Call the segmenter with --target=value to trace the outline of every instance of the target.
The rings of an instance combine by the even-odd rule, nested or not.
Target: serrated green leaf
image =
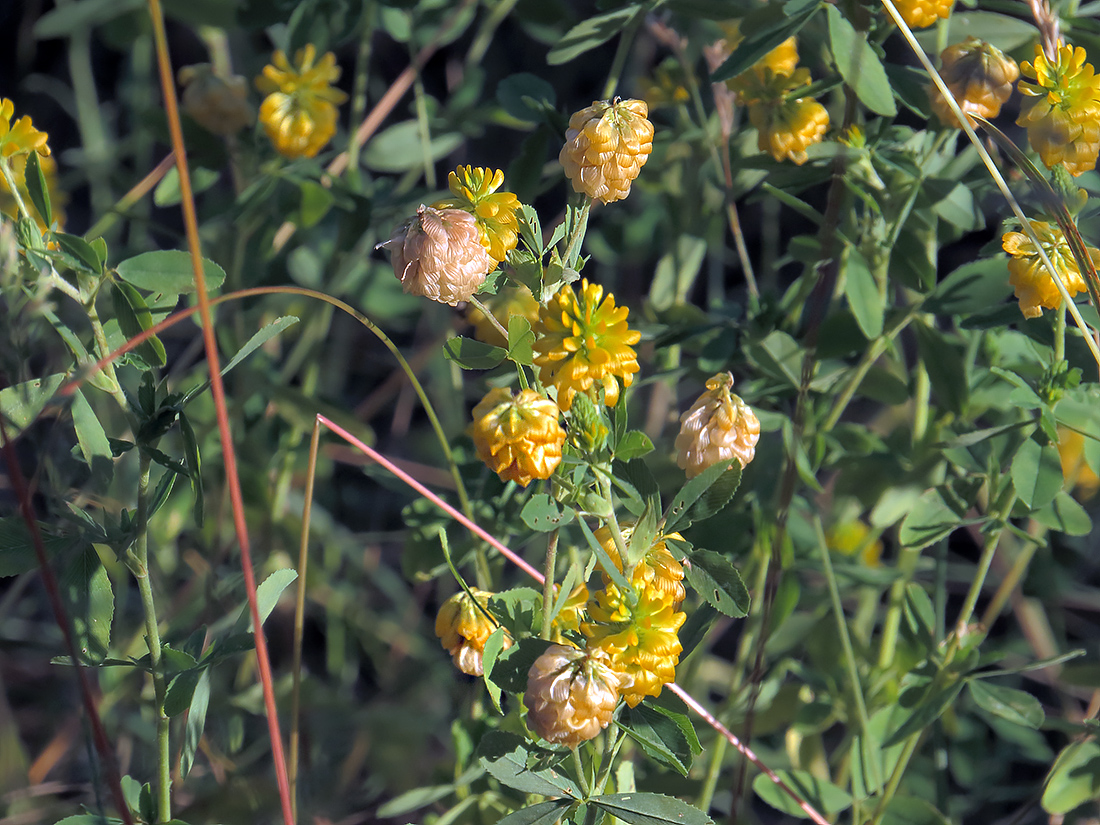
[[[533,768],[528,766],[528,754],[532,749],[522,737],[502,731],[491,731],[484,736],[479,744],[477,753],[481,763],[490,774],[504,785],[526,793],[535,793],[553,797],[566,797],[577,799],[581,797],[580,790],[568,776],[553,768]]]
[[[747,615],[750,603],[750,597],[738,571],[726,557],[712,551],[696,549],[691,555],[689,561],[685,565],[685,574],[693,588],[710,604],[721,613],[734,618],[741,618]]]
[[[1042,706],[1034,696],[1024,691],[1004,686],[990,684],[978,678],[971,678],[967,682],[969,692],[976,704],[993,714],[1014,723],[1035,729],[1039,728],[1046,718]]]
[[[686,776],[691,766],[693,755],[699,752],[697,738],[691,738],[683,725],[690,729],[690,721],[681,714],[674,714],[681,719],[672,718],[674,713],[642,703],[633,708],[626,708],[617,721],[618,725],[632,737],[650,757]],[[691,737],[695,736],[692,728]]]
[[[1021,444],[1011,462],[1011,476],[1019,499],[1031,509],[1039,509],[1051,503],[1060,491],[1064,482],[1058,450],[1055,446],[1049,444],[1042,446],[1030,437]]]
[[[653,793],[621,793],[597,796],[590,799],[590,803],[631,825],[712,825],[712,820],[701,810],[677,798]]]
[[[739,488],[742,472],[740,462],[735,462],[725,471],[689,509],[687,521],[681,521],[679,529],[684,530],[688,524],[701,522],[718,514],[729,504]]]
[[[195,292],[194,273],[189,253],[177,250],[159,250],[140,254],[119,263],[115,269],[120,277],[134,286],[154,293],[173,294],[189,294]],[[202,266],[208,293],[215,290],[225,282],[225,271],[213,261],[202,259]]]

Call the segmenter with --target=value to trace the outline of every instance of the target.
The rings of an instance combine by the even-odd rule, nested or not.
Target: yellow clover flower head
[[[686,617],[660,589],[650,586],[637,589],[635,604],[613,584],[608,584],[604,590],[594,593],[588,603],[589,621],[581,622],[581,631],[587,639],[589,647],[603,649],[610,655],[612,666],[623,678],[619,691],[629,707],[635,707],[647,696],[658,696],[664,684],[675,680],[675,670],[682,647],[677,635]]]
[[[474,215],[462,209],[438,209],[421,205],[415,217],[397,228],[391,238],[378,246],[390,249],[393,268],[405,292],[454,306],[461,301],[467,301],[483,284],[487,275],[496,265],[482,244]]]
[[[1075,490],[1081,499],[1088,499],[1095,495],[1100,488],[1100,477],[1086,461],[1084,456],[1085,436],[1074,430],[1059,427],[1058,432],[1058,448],[1066,489]]]
[[[945,19],[949,16],[954,0],[898,0],[896,6],[905,23],[911,28],[927,28],[941,19]]]
[[[594,101],[590,106],[571,115],[566,135],[566,142],[559,154],[559,160],[575,191],[607,204],[625,198],[652,150],[653,126],[648,119],[648,106],[645,101],[636,99],[624,100],[617,98],[612,101]]]
[[[216,75],[209,64],[197,64],[181,68],[178,73],[178,80],[184,87],[181,99],[181,108],[203,128],[215,135],[226,136],[235,134],[252,123],[255,113],[247,98],[248,93],[247,82],[242,76],[234,75],[226,79]]]
[[[518,212],[521,204],[514,193],[498,191],[504,180],[503,171],[471,166],[461,166],[449,175],[449,188],[454,197],[437,202],[434,207],[463,209],[473,214],[479,230],[482,243],[488,251],[491,258],[498,264],[503,261],[509,251],[515,248],[518,240]]]
[[[756,445],[760,436],[760,421],[750,407],[738,396],[732,393],[733,378],[731,373],[719,373],[706,382],[707,389],[681,417],[681,429],[675,441],[678,467],[684,469],[688,478],[695,477],[716,463],[737,460],[744,468],[754,458]]]
[[[763,152],[768,152],[777,161],[790,160],[800,166],[809,158],[806,150],[809,146],[822,141],[829,126],[829,117],[827,109],[811,97],[777,101],[772,103],[763,102],[750,105],[748,110],[750,122],[758,131],[758,148]]]
[[[1034,244],[1024,232],[1012,231],[1002,235],[1002,248],[1011,256],[1008,262],[1010,278],[1023,315],[1027,318],[1039,317],[1044,309],[1056,309],[1062,301],[1062,296],[1049,272],[1045,268]],[[1055,224],[1039,221],[1028,221],[1071,297],[1087,288],[1077,262],[1061,229]],[[1100,267],[1100,250],[1090,247],[1085,247],[1096,265]]]
[[[295,62],[292,66],[283,51],[276,51],[271,64],[264,67],[262,76],[256,79],[256,87],[267,95],[260,107],[260,120],[277,151],[288,158],[314,157],[329,142],[336,132],[337,106],[346,100],[346,94],[330,85],[340,77],[340,69],[336,66],[334,53],[329,52],[316,61],[316,48],[310,44],[295,53]]]
[[[987,119],[995,118],[1011,94],[1013,85],[1019,76],[1019,68],[1015,61],[994,46],[974,37],[968,37],[965,41],[948,46],[941,54],[941,76],[963,112],[968,115],[975,114]],[[934,112],[941,122],[948,126],[961,128],[956,117],[941,94],[933,86],[929,91],[929,99]]]
[[[792,76],[796,71],[799,56],[797,46],[797,38],[792,36],[781,43],[743,73],[727,81],[727,85],[735,92],[741,93],[759,83],[767,83],[770,78],[778,76]],[[735,20],[719,24],[725,35],[725,50],[727,54],[732,53],[744,38],[740,30],[740,20]]]
[[[837,524],[826,533],[826,541],[829,549],[842,555],[852,557],[858,555],[863,564],[869,567],[879,567],[884,544],[877,536],[873,535],[869,526],[861,520],[855,519]]]
[[[50,150],[47,144],[48,134],[34,128],[30,117],[25,115],[12,124],[11,120],[14,114],[14,103],[9,99],[5,98],[0,101],[0,157],[9,158],[34,151],[42,157],[50,156]]]
[[[473,421],[468,430],[473,440],[478,457],[504,481],[512,480],[524,487],[535,479],[548,479],[560,463],[566,434],[558,420],[560,414],[557,405],[534,390],[526,389],[514,395],[506,388],[497,388],[490,391],[473,410]]]
[[[673,533],[663,536],[658,536],[631,572],[631,583],[636,590],[652,589],[672,603],[675,609],[679,608],[687,594],[683,582],[685,575],[684,568],[667,547],[666,539],[683,539],[679,533]],[[604,525],[595,531],[594,535],[621,573],[624,567],[619,552],[610,530]],[[622,522],[620,528],[624,543],[628,546],[634,529],[634,523]],[[603,575],[605,586],[612,584],[606,570]]]
[[[499,625],[487,615],[487,606],[492,593],[471,588],[474,599],[465,591],[460,591],[448,599],[440,608],[435,623],[435,631],[443,648],[450,653],[455,664],[463,673],[475,676],[483,676],[483,655],[485,644]],[[505,633],[504,648],[510,647],[512,643],[511,637]]]
[[[527,725],[539,736],[548,742],[574,747],[593,738],[609,724],[619,700],[620,675],[613,670],[607,652],[596,649],[581,650],[570,645],[556,644],[548,647],[530,667],[523,701],[528,710]]]
[[[564,285],[540,311],[539,322],[535,328],[536,335],[534,363],[540,367],[540,380],[544,385],[556,387],[558,404],[563,411],[569,411],[577,392],[592,394],[597,383],[604,388],[604,401],[609,406],[616,406],[619,397],[621,380],[623,387],[629,387],[639,367],[633,346],[640,340],[640,333],[627,327],[627,307],[616,307],[613,294],[604,295],[603,288],[584,279],[578,296],[570,285]]]
[[[1027,127],[1030,144],[1048,168],[1062,163],[1070,173],[1076,176],[1095,168],[1100,150],[1100,82],[1082,47],[1072,47],[1059,42],[1055,61],[1049,60],[1039,44],[1035,46],[1035,60],[1020,65],[1022,75],[1034,82],[1021,80],[1018,85],[1021,93],[1027,97],[1016,124]]]
[[[507,329],[509,318],[513,316],[525,317],[532,325],[537,322],[539,314],[539,304],[527,287],[520,285],[502,289],[487,300],[482,299],[493,316]],[[466,318],[474,327],[474,335],[476,339],[493,346],[506,347],[507,342],[499,330],[490,321],[478,307],[471,303],[467,307]]]

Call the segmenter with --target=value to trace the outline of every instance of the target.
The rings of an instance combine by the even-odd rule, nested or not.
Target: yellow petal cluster
[[[627,597],[612,583],[591,595],[587,608],[589,620],[581,623],[581,630],[588,641],[589,648],[601,648],[609,654],[612,668],[623,676],[619,694],[633,708],[647,696],[658,696],[664,684],[675,680],[675,670],[682,647],[677,634],[687,615],[676,608],[671,600],[655,586],[636,589],[636,600]]]
[[[666,539],[683,539],[679,533],[672,533],[665,536],[658,536],[631,572],[631,582],[636,590],[651,589],[669,600],[677,610],[685,599],[686,591],[683,582],[685,574],[683,566],[672,554],[667,546]],[[623,566],[618,548],[610,530],[604,525],[595,531],[594,535],[621,573]],[[628,546],[635,526],[627,521],[620,525],[623,543]],[[605,570],[604,575],[605,586],[612,583]]]
[[[1027,127],[1029,143],[1049,169],[1060,163],[1072,174],[1076,176],[1095,168],[1100,150],[1100,80],[1088,62],[1085,49],[1059,43],[1055,60],[1049,60],[1040,45],[1036,45],[1034,62],[1020,64],[1021,74],[1033,82],[1021,80],[1018,87],[1026,98],[1016,124]]]
[[[896,6],[905,23],[911,28],[927,28],[941,19],[946,19],[950,14],[954,0],[896,0]]]
[[[539,736],[551,743],[564,745],[571,748],[594,737],[609,724],[619,699],[618,689],[621,677],[611,667],[607,653],[597,649],[581,650],[573,646],[557,644],[549,647],[531,666],[523,701],[528,710],[527,725]]]
[[[405,292],[426,297],[432,300],[454,306],[461,301],[467,301],[483,284],[487,275],[496,265],[482,244],[474,216],[469,212],[458,209],[437,209],[421,205],[415,217],[398,228],[392,237],[381,246],[391,250],[393,268]]]
[[[879,567],[884,544],[877,536],[873,535],[869,526],[859,519],[842,522],[831,528],[826,535],[826,542],[829,549],[845,556],[854,556],[858,555],[863,564],[869,567]]]
[[[518,240],[518,214],[520,203],[515,193],[498,191],[503,184],[504,176],[503,171],[471,166],[461,166],[449,175],[449,188],[453,197],[434,204],[435,208],[456,208],[465,210],[474,215],[482,241],[492,259],[498,264],[504,260],[508,251],[515,248]]]
[[[750,407],[738,396],[732,393],[733,378],[730,373],[720,373],[707,380],[707,389],[681,417],[681,429],[675,441],[678,466],[685,470],[689,479],[717,463],[737,460],[743,468],[753,459],[760,434],[760,422]]]
[[[512,480],[524,487],[535,479],[548,479],[560,463],[566,434],[558,421],[560,413],[556,404],[533,390],[525,389],[514,395],[507,389],[497,388],[490,391],[473,410],[473,421],[468,431],[472,438],[479,458],[504,481]]]
[[[1027,318],[1039,317],[1044,309],[1056,309],[1063,299],[1052,277],[1043,264],[1036,247],[1024,232],[1012,231],[1002,235],[1002,248],[1011,256],[1008,262],[1011,283],[1023,314]],[[1061,229],[1055,224],[1039,221],[1028,221],[1071,297],[1087,288],[1077,262]],[[1087,250],[1095,265],[1100,266],[1100,250],[1088,246]]]
[[[221,136],[233,135],[252,123],[255,113],[247,98],[248,92],[247,81],[243,77],[235,75],[225,79],[214,73],[209,64],[198,64],[181,68],[178,73],[178,80],[184,87],[181,99],[181,107],[187,114],[209,132]]]
[[[15,112],[14,102],[5,98],[0,101],[0,157],[9,158],[34,151],[44,158],[51,153],[47,144],[48,138],[47,134],[34,128],[30,117],[25,115],[12,124],[11,120]]]
[[[807,148],[823,139],[829,125],[829,116],[827,110],[813,98],[800,98],[782,101],[774,104],[755,104],[749,107],[750,122],[758,129],[758,149],[769,153],[776,161],[789,160],[800,166],[808,159]]]
[[[749,70],[726,82],[729,87],[740,94],[745,87],[750,87],[756,82],[767,82],[768,76],[784,75],[791,76],[796,70],[799,58],[796,37],[792,36],[784,41],[758,61]],[[740,20],[734,20],[719,24],[725,36],[725,52],[730,55],[744,39],[740,29]]]
[[[1013,85],[1019,76],[1019,68],[1015,61],[994,46],[975,37],[968,37],[965,41],[948,46],[942,53],[940,74],[962,111],[968,115],[975,114],[987,119],[995,118],[1012,93]],[[929,90],[930,105],[941,122],[948,126],[961,128],[956,117],[941,94],[934,87]]]
[[[337,106],[346,100],[346,94],[330,85],[340,77],[340,69],[336,66],[334,53],[328,52],[317,61],[315,45],[310,44],[296,52],[293,66],[283,51],[276,51],[271,64],[264,67],[262,76],[256,79],[256,87],[267,95],[260,107],[260,120],[277,151],[288,158],[313,157],[329,142],[336,132]]]
[[[597,384],[604,389],[604,402],[609,406],[616,406],[620,392],[620,383],[629,388],[639,367],[633,346],[640,340],[640,333],[627,327],[627,307],[616,307],[613,294],[604,295],[603,288],[584,279],[578,296],[570,285],[564,285],[540,311],[536,334],[534,363],[540,367],[540,382],[557,389],[557,403],[564,412],[569,410],[577,393],[587,393],[597,402],[593,389]]]
[[[473,599],[466,591],[460,591],[448,599],[440,608],[435,623],[435,631],[440,640],[442,647],[450,653],[455,664],[463,673],[476,676],[483,675],[483,656],[485,644],[499,625],[487,614],[488,603],[493,593],[472,588]],[[506,634],[504,641],[505,650],[512,645],[511,637]]]
[[[642,100],[617,98],[612,101],[594,101],[591,106],[575,113],[570,118],[565,144],[559,154],[559,159],[575,191],[607,204],[625,198],[652,150],[653,127],[648,118],[648,105]]]
[[[508,328],[509,319],[514,316],[526,318],[533,326],[539,318],[539,304],[527,287],[521,285],[517,287],[505,287],[487,300],[482,300],[491,313],[504,328]],[[478,307],[471,303],[467,307],[466,318],[474,327],[474,335],[476,339],[493,346],[506,347],[508,343],[500,331]]]
[[[1066,490],[1075,490],[1082,499],[1088,499],[1095,495],[1100,488],[1100,477],[1087,463],[1084,456],[1085,436],[1076,431],[1065,428],[1058,428],[1058,448]]]

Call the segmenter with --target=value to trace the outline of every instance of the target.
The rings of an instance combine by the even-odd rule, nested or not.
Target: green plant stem
[[[918,445],[925,437],[929,420],[930,404],[930,378],[925,364],[922,358],[918,358],[914,371],[914,411],[911,442],[913,446]]]
[[[883,669],[890,668],[894,659],[903,608],[905,600],[905,591],[914,573],[921,554],[921,550],[907,547],[902,549],[898,561],[898,568],[902,575],[891,586],[887,610],[884,620],[878,660],[878,666]]]
[[[27,220],[34,220],[19,190],[8,157],[0,158],[0,169],[9,192],[15,200],[20,215]]]
[[[467,68],[479,66],[491,43],[495,32],[515,7],[519,0],[500,0],[484,19],[467,52],[465,63]]]
[[[625,740],[616,724],[612,724],[608,730],[604,751],[604,756],[600,771],[595,781],[594,791],[597,796],[604,793],[616,756],[621,746]]]
[[[584,765],[580,755],[578,746],[574,746],[571,750],[575,769],[577,773],[578,781],[585,798],[591,797],[591,787],[589,784]]]
[[[1008,573],[1001,582],[986,608],[980,621],[982,632],[986,633],[1003,609],[1005,604],[1025,574],[1037,550],[1044,545],[1044,539],[1048,528],[1032,520],[1029,524],[1029,534],[1033,534],[1033,541],[1026,544],[1020,551]]]
[[[911,736],[906,741],[896,766],[889,779],[880,803],[871,822],[871,825],[880,825],[887,805],[896,792],[909,762],[920,740],[921,732],[917,732]]]
[[[103,325],[98,315],[96,304],[96,297],[93,293],[84,299],[85,308],[92,330],[98,353],[100,358],[106,357],[111,351]],[[132,417],[128,401],[122,391],[113,362],[108,362],[103,370],[111,384],[110,393],[122,410]]]
[[[1067,313],[1066,301],[1063,299],[1060,303],[1055,316],[1054,335],[1054,363],[1058,364],[1065,360],[1066,311]]]
[[[372,48],[372,42],[375,31],[374,24],[374,0],[364,0],[363,7],[364,22],[356,58],[350,106],[350,125],[361,123],[366,112],[369,70]],[[362,145],[359,141],[351,139],[347,148],[348,162],[348,176],[357,187],[361,184],[361,172],[359,164],[359,157]]]
[[[830,553],[819,515],[814,517],[814,523],[830,597],[838,629],[858,716],[865,746],[871,742],[869,715],[864,698],[859,674],[836,579],[831,560]],[[871,771],[870,780],[873,787],[878,787],[880,781],[876,759],[868,760]]]
[[[424,179],[428,189],[435,189],[437,185],[434,163],[432,159],[431,144],[431,130],[427,111],[426,96],[421,75],[419,71],[415,74],[413,85],[415,108],[422,155]],[[409,55],[411,63],[415,62],[415,54],[412,50],[412,44],[411,39],[409,43],[410,50]]]
[[[631,19],[622,30],[603,91],[602,99],[610,99],[614,96],[625,65],[626,60],[635,37],[645,19],[646,9],[644,5],[639,7]]]
[[[604,474],[598,474],[601,493],[607,504],[609,512],[608,516],[601,519],[610,532],[620,559],[622,571],[630,582],[633,566],[629,562],[630,558],[615,511],[614,502],[611,486],[610,477]],[[632,598],[634,594],[628,594],[628,598]]]
[[[551,623],[555,594],[555,581],[556,557],[559,538],[559,531],[555,529],[549,533],[547,540],[547,546],[544,570],[542,617],[542,624],[540,630],[540,639],[549,640],[551,635]]]
[[[481,300],[475,296],[469,297],[469,302],[475,306],[484,316],[489,322],[504,338],[506,342],[510,339],[508,331],[501,322]]]
[[[156,800],[158,823],[168,823],[171,819],[171,778],[170,721],[165,712],[166,684],[162,659],[162,647],[154,598],[150,579],[148,557],[148,519],[151,458],[143,451],[140,455],[137,504],[134,522],[136,537],[133,548],[129,553],[128,562],[136,581],[142,605],[146,631],[146,640],[150,655],[150,666],[155,702],[157,755]]]

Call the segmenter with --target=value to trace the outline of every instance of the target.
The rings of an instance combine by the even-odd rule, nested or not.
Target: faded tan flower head
[[[483,675],[483,655],[486,642],[499,625],[487,615],[487,606],[492,593],[472,588],[473,600],[466,591],[460,591],[448,599],[439,610],[435,624],[435,631],[440,640],[442,647],[450,653],[455,664],[463,673],[476,676]],[[504,648],[510,647],[512,643],[511,637],[505,633]]]
[[[539,736],[551,743],[574,747],[593,738],[609,724],[619,699],[618,689],[621,678],[612,668],[607,653],[597,649],[583,650],[567,645],[556,644],[549,647],[531,666],[523,702],[528,709],[527,724]]]
[[[438,302],[453,305],[468,300],[483,284],[487,275],[497,265],[481,242],[478,228],[473,214],[459,209],[436,209],[422,204],[413,219],[399,227],[388,241],[380,245],[391,250],[393,268],[405,292],[426,297]]]
[[[649,106],[642,100],[624,100],[617,98],[612,101],[594,101],[591,106],[573,114],[570,119],[565,144],[559,154],[559,159],[575,191],[606,203],[625,198],[652,150],[653,126],[647,118]]]
[[[252,123],[256,114],[248,99],[248,88],[246,78],[236,75],[226,78],[216,75],[209,64],[196,64],[181,68],[178,73],[178,80],[184,87],[181,99],[181,108],[202,127],[213,134],[224,136],[235,134]]]
[[[1013,85],[1019,76],[1019,67],[1015,61],[990,44],[969,36],[965,41],[948,46],[941,54],[941,76],[963,112],[989,119],[996,117],[1012,93]],[[933,86],[929,91],[929,99],[934,113],[945,125],[960,128],[958,121],[947,102]]]
[[[548,479],[560,463],[566,434],[560,423],[558,405],[531,389],[522,390],[514,395],[506,388],[497,388],[490,391],[473,410],[473,421],[468,430],[474,442],[478,457],[504,481],[512,480],[524,487],[535,479]]]
[[[760,423],[754,412],[740,397],[732,393],[733,379],[731,373],[719,373],[706,382],[707,389],[681,418],[681,429],[675,441],[678,466],[685,470],[690,479],[715,464],[737,460],[744,468],[753,459],[760,434]]]

